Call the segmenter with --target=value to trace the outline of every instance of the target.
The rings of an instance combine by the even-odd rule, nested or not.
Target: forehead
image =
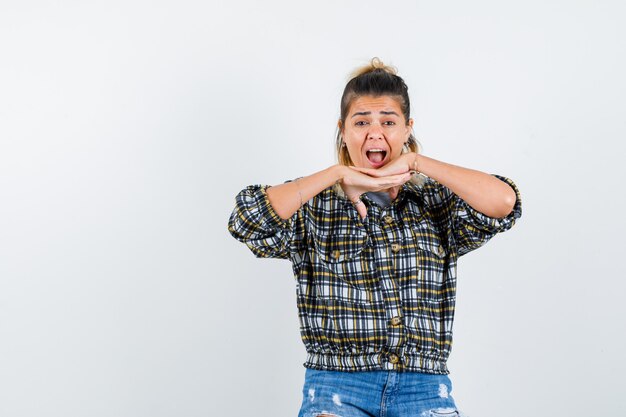
[[[350,106],[349,112],[349,116],[357,112],[369,112],[376,113],[380,111],[385,111],[387,112],[392,111],[396,112],[400,116],[402,116],[402,112],[400,104],[397,97],[389,96],[361,96],[355,99],[354,99]]]

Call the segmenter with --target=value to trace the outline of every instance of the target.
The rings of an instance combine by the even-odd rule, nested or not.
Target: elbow
[[[239,213],[235,210],[231,215],[228,222],[227,229],[231,236],[237,240],[241,242],[245,242],[247,235],[239,219]]]
[[[279,209],[274,208],[274,210],[277,215],[281,220],[286,221],[290,219],[293,214],[294,213],[289,213],[285,211],[283,211]]]
[[[243,235],[239,233],[235,225],[229,222],[228,227],[228,231],[232,237],[239,241],[243,241]]]
[[[502,198],[494,217],[503,218],[509,215],[513,210],[517,201],[517,197],[515,191],[509,186],[507,186],[508,190],[507,191]]]

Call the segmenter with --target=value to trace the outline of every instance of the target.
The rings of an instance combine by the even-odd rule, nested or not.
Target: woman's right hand
[[[386,190],[394,187],[398,187],[410,180],[411,176],[410,172],[399,174],[380,177],[374,177],[360,172],[350,167],[345,167],[342,172],[342,176],[339,183],[347,197],[351,200],[362,219],[367,216],[367,208],[360,200],[360,196],[365,192]]]

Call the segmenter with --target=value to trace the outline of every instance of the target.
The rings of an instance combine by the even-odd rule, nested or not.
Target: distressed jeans
[[[337,417],[462,417],[462,413],[458,412],[454,401],[450,394],[452,390],[451,382],[447,375],[430,374],[415,372],[375,371],[349,372],[315,370],[306,368],[302,405],[298,417],[314,417],[327,415]]]

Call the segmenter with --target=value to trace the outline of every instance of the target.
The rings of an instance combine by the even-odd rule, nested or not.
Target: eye
[[[396,123],[393,121],[386,121],[382,123],[384,124],[382,125],[390,126],[394,126]]]
[[[365,121],[357,121],[355,124],[355,126],[363,126],[367,125],[367,122]]]

